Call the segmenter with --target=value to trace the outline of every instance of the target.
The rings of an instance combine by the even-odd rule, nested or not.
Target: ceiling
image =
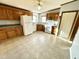
[[[3,3],[14,6],[22,8],[27,10],[31,10],[30,11],[39,13],[47,11],[53,9],[60,7],[62,7],[60,5],[67,2],[71,1],[73,0],[42,0],[42,7],[40,11],[37,9],[37,5],[36,1],[38,0],[0,0],[1,3]]]

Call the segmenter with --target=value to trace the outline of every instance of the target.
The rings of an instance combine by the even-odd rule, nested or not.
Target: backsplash
[[[0,25],[9,25],[20,24],[20,21],[18,20],[0,20]]]

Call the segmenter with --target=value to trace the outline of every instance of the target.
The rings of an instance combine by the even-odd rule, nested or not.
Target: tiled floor
[[[2,44],[0,44],[0,59],[70,59],[70,58],[69,55],[70,57],[69,52],[69,47],[71,44],[66,41],[56,38],[56,36],[53,36],[53,35],[41,32],[36,32],[28,36],[19,37],[15,39],[12,39]]]

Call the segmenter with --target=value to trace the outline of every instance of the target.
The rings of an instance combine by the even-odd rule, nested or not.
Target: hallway
[[[9,40],[8,41],[1,44],[0,45],[0,59],[70,59],[69,48],[66,47],[69,47],[71,46],[71,44],[67,42],[63,40],[59,39],[58,39],[54,36],[53,35],[42,32],[36,32],[30,35],[16,38]],[[65,45],[62,45],[63,43],[66,44],[67,43],[67,45],[65,48]]]

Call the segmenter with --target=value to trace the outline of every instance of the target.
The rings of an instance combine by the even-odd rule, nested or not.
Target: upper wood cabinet
[[[17,12],[16,14],[16,11],[10,8],[2,7],[0,7],[0,20],[19,20],[20,16],[19,17]]]
[[[57,20],[59,15],[59,13],[48,13],[47,16],[47,20]]]
[[[4,5],[0,5],[0,20],[20,20],[20,16],[23,15],[25,15],[32,16],[32,12],[26,10],[22,10],[18,8],[11,7]]]
[[[13,11],[12,15],[13,13],[13,19],[16,20],[20,20],[20,15],[17,10],[11,10]]]
[[[6,13],[7,12],[6,16],[7,14],[8,18],[8,19],[13,20],[14,19],[13,15],[15,15],[13,13],[14,11],[10,9],[7,9]]]
[[[7,19],[6,11],[7,10],[2,7],[0,7],[0,19],[2,20],[3,19]]]

